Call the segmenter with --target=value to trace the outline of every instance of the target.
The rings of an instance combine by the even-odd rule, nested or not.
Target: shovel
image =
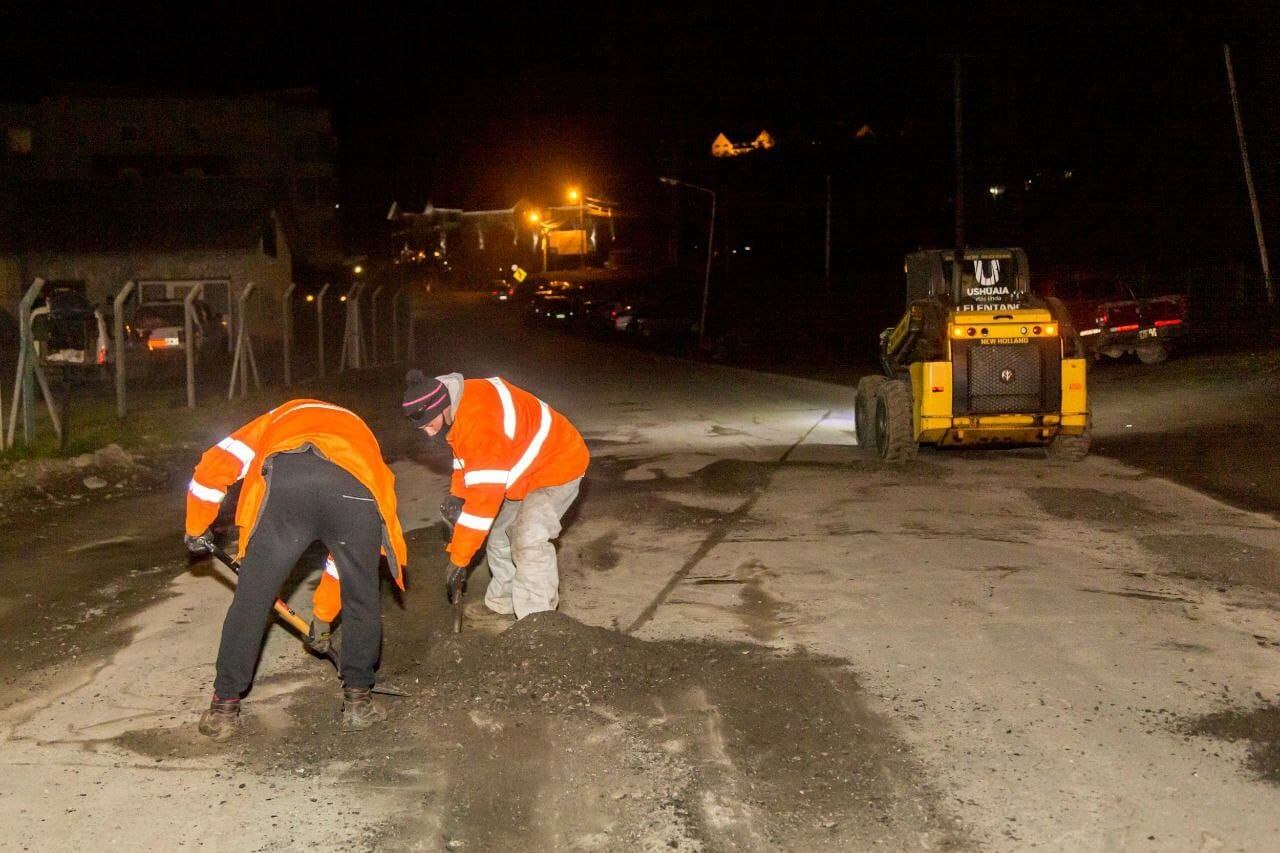
[[[277,617],[304,638],[309,636],[309,624],[282,600],[277,597],[272,608]],[[211,553],[239,576],[241,564],[219,546],[210,543]],[[383,684],[376,684],[370,689],[376,694],[400,697],[410,696],[407,692],[396,687]],[[341,665],[338,653],[331,643],[322,656],[328,659],[340,673]]]

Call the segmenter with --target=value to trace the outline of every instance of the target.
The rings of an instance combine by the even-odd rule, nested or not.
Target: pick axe
[[[273,606],[274,613],[283,622],[304,638],[310,635],[309,624],[282,600],[277,597]],[[240,572],[240,563],[224,550],[210,542],[211,553],[239,576]],[[371,688],[373,693],[399,697],[408,697],[408,693],[396,687],[377,683]],[[338,652],[331,642],[328,647],[321,655],[330,661],[339,672],[341,672],[341,664]],[[315,651],[308,646],[308,650]]]

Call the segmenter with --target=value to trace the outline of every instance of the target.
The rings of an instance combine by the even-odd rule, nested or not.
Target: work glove
[[[461,498],[449,494],[439,507],[439,511],[444,525],[444,533],[446,544],[452,541],[453,532],[462,511],[465,501]]]
[[[313,618],[309,625],[306,641],[306,646],[313,652],[320,655],[328,654],[332,644],[332,623]]]
[[[212,553],[214,545],[213,538],[211,530],[207,530],[197,536],[184,535],[184,543],[189,553],[195,556],[199,556]]]
[[[461,567],[449,562],[446,567],[447,574],[446,591],[446,598],[452,604],[454,592],[457,589],[460,593],[467,576],[467,567]]]

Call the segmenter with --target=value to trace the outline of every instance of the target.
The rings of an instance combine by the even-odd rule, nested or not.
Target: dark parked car
[[[509,283],[504,280],[495,280],[490,283],[489,297],[491,301],[504,304],[514,301],[516,290],[516,285]]]
[[[633,281],[606,281],[586,284],[576,292],[577,300],[577,318],[583,326],[592,331],[616,331],[618,312],[629,310],[630,303],[637,297],[638,285]]]
[[[649,296],[634,300],[620,317],[626,324],[618,326],[619,330],[643,338],[668,338],[682,337],[696,332],[697,320],[692,308],[682,300],[668,295],[661,298]]]
[[[567,325],[574,321],[576,313],[576,303],[575,294],[577,286],[565,281],[554,280],[543,283],[534,290],[526,303],[524,319],[527,324],[546,322]]]
[[[32,330],[38,356],[46,363],[81,367],[108,364],[111,360],[106,321],[102,311],[96,308],[87,297],[84,283],[79,281],[57,281],[48,283],[41,299],[32,310]]]

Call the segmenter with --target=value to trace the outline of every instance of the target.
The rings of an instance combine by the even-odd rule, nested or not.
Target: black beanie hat
[[[448,391],[439,379],[426,377],[419,369],[411,369],[406,375],[406,388],[404,394],[402,410],[415,428],[422,428],[451,406],[451,401]]]

